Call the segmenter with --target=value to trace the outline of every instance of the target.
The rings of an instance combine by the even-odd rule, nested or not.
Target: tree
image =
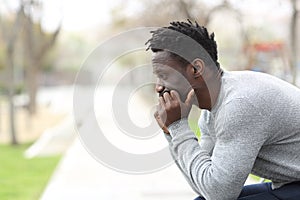
[[[42,61],[47,53],[55,43],[61,29],[61,23],[58,27],[53,33],[48,33],[43,30],[41,22],[43,15],[42,4],[40,1],[33,0],[29,1],[23,1],[24,5],[22,13],[24,25],[23,45],[25,50],[24,62],[25,68],[25,82],[27,87],[29,98],[29,103],[28,107],[30,115],[36,113],[36,97],[38,86],[38,82],[37,78],[42,65]],[[36,15],[34,12],[40,13],[40,15]],[[32,20],[35,18],[35,21]]]
[[[207,13],[207,6],[200,1],[194,0],[164,0],[142,1],[133,1],[126,0],[119,3],[120,4],[112,9],[111,14],[113,21],[114,26],[122,26],[121,28],[137,27],[138,26],[164,26],[171,21],[191,19],[193,22],[196,18],[200,24],[202,24],[202,20]],[[130,5],[137,4],[141,8],[133,15],[128,15],[130,12]]]
[[[22,15],[21,13],[23,9],[22,5],[21,5],[17,12],[17,13],[14,20],[10,23],[10,27],[7,22],[6,24],[0,17],[1,21],[0,22],[2,36],[4,39],[4,45],[6,57],[5,58],[5,63],[7,71],[8,77],[8,81],[6,85],[6,87],[8,90],[9,114],[10,112],[10,125],[11,143],[12,145],[16,145],[18,143],[16,135],[15,124],[15,115],[14,96],[15,88],[14,67],[14,55],[16,48],[16,43],[18,35],[22,26]]]
[[[15,85],[15,67],[16,51],[19,46],[18,42],[21,42],[22,46],[24,49],[24,61],[25,81],[30,99],[28,107],[31,114],[36,111],[36,96],[38,83],[37,82],[37,78],[39,70],[41,67],[43,59],[49,50],[54,45],[61,28],[61,23],[54,33],[46,33],[42,28],[41,22],[42,18],[42,4],[40,1],[30,0],[21,0],[17,9],[12,9],[8,17],[4,20],[4,16],[0,14],[0,33],[3,39],[4,52],[5,52],[4,60],[5,68],[7,75],[6,87],[8,91],[8,96],[10,119],[10,124],[11,144],[18,144],[16,133],[15,124],[15,107],[14,103]]]

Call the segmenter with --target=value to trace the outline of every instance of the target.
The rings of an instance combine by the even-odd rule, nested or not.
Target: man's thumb
[[[192,89],[188,94],[186,99],[185,102],[186,105],[190,105],[192,102],[192,100],[195,95],[194,89]]]

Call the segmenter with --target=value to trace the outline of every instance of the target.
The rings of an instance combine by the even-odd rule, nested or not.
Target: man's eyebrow
[[[152,64],[152,72],[155,73],[159,73],[160,69],[159,69],[157,64]]]
[[[162,70],[158,69],[157,70],[153,70],[153,74],[159,74],[163,72]]]

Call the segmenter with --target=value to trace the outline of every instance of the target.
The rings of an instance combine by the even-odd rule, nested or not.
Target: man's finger
[[[159,97],[159,106],[164,109],[165,109],[165,102],[163,97]]]
[[[156,112],[153,114],[156,119],[159,115],[158,111],[154,111]]]
[[[192,102],[193,98],[195,94],[194,89],[192,89],[188,94],[186,99],[185,102],[186,105],[190,105]]]
[[[162,108],[159,102],[155,107],[156,107],[156,112],[154,113],[155,115],[157,111],[157,115],[159,110],[160,111]]]
[[[167,92],[166,91],[163,95],[164,101],[165,99],[165,104],[168,105],[172,104],[171,103],[172,98],[171,97],[169,93]]]
[[[170,95],[171,93],[171,97],[174,99],[172,100],[176,100],[180,102],[181,102],[180,96],[179,95],[177,91],[173,90],[171,90]]]
[[[168,134],[169,134],[169,132],[163,121],[160,116],[158,111],[157,110],[154,114],[154,116],[158,124],[163,131],[164,132]]]

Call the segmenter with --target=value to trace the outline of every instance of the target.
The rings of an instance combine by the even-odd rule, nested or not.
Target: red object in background
[[[282,50],[283,46],[283,43],[279,42],[274,42],[272,43],[258,43],[253,45],[256,51],[260,51],[267,52],[273,51]]]

